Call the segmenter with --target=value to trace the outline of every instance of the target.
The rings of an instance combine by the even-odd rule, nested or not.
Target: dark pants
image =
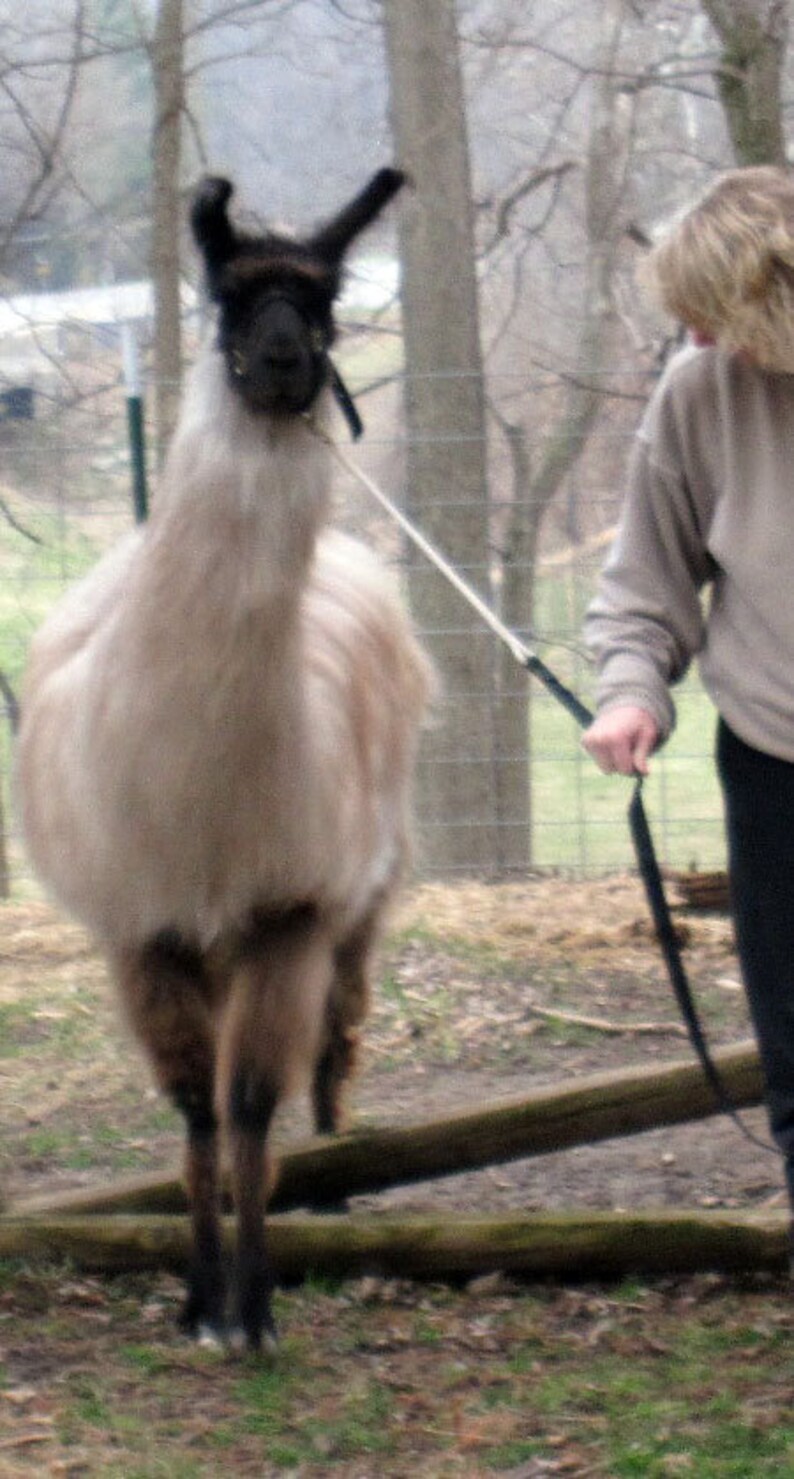
[[[773,1134],[786,1159],[789,1191],[794,1206],[794,764],[759,752],[742,742],[721,719],[717,731],[717,766],[724,793],[732,901],[738,952],[765,1073],[768,1114]]]

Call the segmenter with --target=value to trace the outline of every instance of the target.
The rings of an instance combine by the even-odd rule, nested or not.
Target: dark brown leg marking
[[[186,1177],[192,1216],[193,1247],[187,1293],[181,1324],[194,1336],[223,1334],[225,1311],[225,1285],[221,1228],[217,1122],[214,1107],[215,1059],[214,1005],[216,989],[199,952],[170,931],[157,937],[139,952],[128,952],[116,962],[123,998],[132,1026],[147,1051],[161,1087],[184,1116],[186,1127]]]
[[[250,1069],[240,1068],[234,1078],[231,1091],[231,1135],[237,1227],[234,1280],[233,1340],[251,1351],[260,1351],[263,1340],[272,1349],[277,1338],[272,1311],[273,1275],[265,1240],[265,1212],[269,1177],[266,1172],[266,1140],[278,1098],[266,1076]]]
[[[268,1251],[265,1212],[271,1177],[267,1141],[275,1109],[285,1094],[298,1085],[308,1066],[316,1061],[333,968],[331,947],[320,919],[310,906],[301,906],[276,915],[257,914],[241,948],[228,1009],[224,1017],[219,1076],[221,1098],[228,1121],[237,1221],[231,1343],[254,1351],[275,1343],[276,1333],[272,1310],[273,1273]]]
[[[312,1099],[315,1127],[318,1133],[338,1133],[344,1126],[344,1088],[356,1068],[360,1036],[359,1027],[368,1014],[371,997],[371,959],[378,935],[381,907],[371,912],[334,953],[334,981],[328,1004],[323,1047],[315,1069],[312,1087]]]

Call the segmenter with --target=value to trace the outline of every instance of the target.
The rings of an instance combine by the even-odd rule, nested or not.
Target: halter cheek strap
[[[319,324],[314,323],[310,325],[310,343],[312,351],[320,360],[325,360],[332,392],[346,420],[353,441],[358,440],[363,433],[364,427],[363,422],[356,408],[352,397],[336,366],[329,355],[325,334]],[[279,297],[288,302],[292,301],[288,294],[281,292],[272,296]]]
[[[358,412],[350,393],[333,361],[327,356],[329,369],[331,389],[348,425],[352,440],[357,441],[362,435],[364,428],[362,419]]]

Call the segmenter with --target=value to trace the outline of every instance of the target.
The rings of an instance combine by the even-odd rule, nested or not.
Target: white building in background
[[[370,255],[352,259],[347,267],[339,308],[342,316],[351,311],[379,311],[396,302],[399,293],[400,279],[400,262],[396,257],[388,255]]]
[[[146,335],[151,328],[154,312],[154,296],[151,281],[137,281],[63,291],[25,294],[0,299],[0,416],[26,417],[32,415],[34,394],[55,394],[59,378],[59,363],[75,346],[75,333],[106,347],[120,344],[123,327],[134,326]],[[399,260],[389,255],[369,255],[354,261],[347,272],[340,304],[340,315],[381,311],[395,302],[399,288]],[[200,312],[201,294],[185,281],[182,286],[182,306],[186,319],[191,319]]]
[[[59,383],[59,363],[74,346],[74,336],[82,334],[89,340],[108,347],[120,342],[124,326],[140,327],[145,333],[151,327],[154,311],[154,297],[151,281],[138,281],[52,292],[23,294],[0,299],[0,416],[25,418],[33,414],[34,393],[54,394]],[[199,293],[185,282],[182,288],[183,311],[187,314],[196,313]]]

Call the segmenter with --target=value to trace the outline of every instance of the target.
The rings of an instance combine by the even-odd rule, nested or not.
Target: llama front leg
[[[275,1282],[265,1236],[265,1209],[272,1176],[266,1147],[268,1134],[279,1096],[273,1075],[250,1066],[238,1068],[233,1080],[230,1097],[230,1134],[234,1193],[237,1221],[233,1293],[234,1304],[230,1340],[234,1349],[259,1351],[263,1343],[268,1350],[275,1350],[277,1335],[272,1310],[272,1296]]]
[[[221,1195],[219,1180],[218,1127],[214,1105],[215,1039],[213,1020],[216,986],[208,974],[200,954],[174,935],[162,934],[139,951],[127,952],[116,960],[116,972],[130,1023],[149,1054],[159,1085],[183,1115],[186,1127],[186,1180],[192,1219],[192,1251],[187,1283],[187,1295],[180,1323],[196,1340],[217,1341],[223,1337],[225,1318],[225,1280],[220,1213]]]
[[[236,1348],[254,1350],[275,1345],[276,1333],[272,1310],[273,1270],[267,1244],[265,1210],[272,1177],[267,1142],[274,1113],[281,1100],[300,1085],[315,1061],[332,977],[332,950],[313,910],[302,907],[275,917],[259,915],[247,936],[224,1024],[219,1077],[221,1101],[228,1122],[237,1223],[231,1342]]]
[[[187,1281],[187,1293],[180,1319],[182,1329],[201,1344],[218,1344],[225,1336],[226,1281],[221,1228],[221,1190],[219,1177],[218,1128],[212,1106],[211,1085],[208,1103],[202,1090],[200,1104],[185,1102],[178,1091],[171,1096],[185,1115],[187,1130],[186,1157],[186,1182],[192,1221],[192,1249]]]

